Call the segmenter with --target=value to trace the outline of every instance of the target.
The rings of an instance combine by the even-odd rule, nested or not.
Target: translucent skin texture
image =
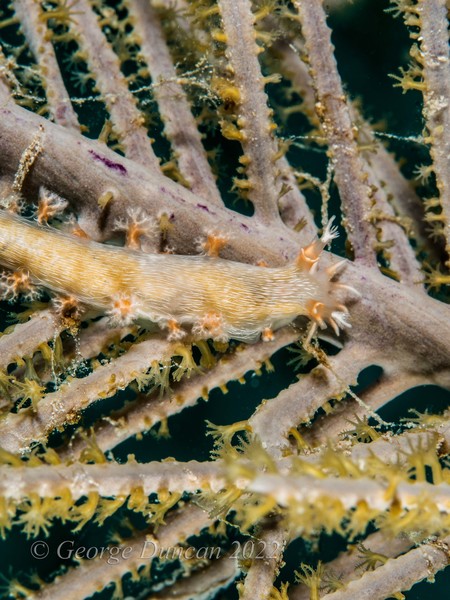
[[[20,269],[27,273],[32,282],[54,292],[75,298],[79,303],[116,317],[116,321],[129,322],[136,320],[151,321],[170,329],[172,337],[182,337],[185,328],[191,327],[195,335],[225,340],[231,338],[249,342],[256,341],[262,333],[275,330],[302,315],[315,318],[322,327],[325,321],[344,326],[345,307],[336,303],[333,297],[333,285],[325,272],[317,273],[311,265],[301,261],[278,268],[267,268],[203,256],[181,256],[166,254],[146,254],[133,250],[105,245],[75,237],[48,227],[37,226],[16,215],[0,210],[0,263],[11,270]]]

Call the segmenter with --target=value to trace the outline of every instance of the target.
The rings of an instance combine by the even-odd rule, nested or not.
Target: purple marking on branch
[[[244,229],[245,231],[249,231],[249,227],[245,224],[244,223],[240,223],[240,227]]]
[[[206,205],[198,203],[196,206],[201,209],[211,214],[215,214],[214,212],[210,211],[210,209]]]
[[[122,175],[127,175],[127,170],[122,164],[114,162],[106,157],[99,154],[92,150],[87,151],[94,157],[94,159],[99,161],[109,168],[117,172]]]

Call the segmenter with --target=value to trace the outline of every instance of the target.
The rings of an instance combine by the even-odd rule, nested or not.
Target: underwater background
[[[350,96],[358,100],[366,118],[377,123],[378,134],[402,162],[404,173],[412,179],[415,166],[429,161],[428,148],[414,140],[422,134],[422,97],[417,91],[403,94],[389,75],[398,73],[399,67],[408,63],[411,42],[402,21],[385,12],[390,3],[381,0],[355,0],[351,2],[331,2],[329,9],[329,23],[332,29],[339,71]],[[219,388],[212,391],[207,402],[203,401],[168,420],[169,437],[162,437],[154,429],[121,444],[111,453],[117,461],[125,461],[129,454],[134,454],[137,461],[162,460],[169,456],[179,460],[208,460],[213,449],[213,438],[207,435],[206,421],[221,425],[247,419],[263,399],[270,399],[301,375],[302,369],[295,369],[292,364],[293,353],[283,348],[271,360],[275,370],[270,374],[263,368],[261,374],[247,373],[244,384],[237,381],[230,383],[226,395]],[[7,598],[7,581],[14,577],[28,582],[36,574],[43,580],[51,580],[65,563],[52,551],[46,559],[41,561],[32,558],[30,548],[35,539],[28,539],[16,525],[0,543],[0,598]],[[273,106],[281,109],[275,111],[281,135],[292,141],[288,155],[292,163],[318,177],[325,178],[326,160],[323,149],[308,139],[309,126],[301,113],[293,113],[286,119],[280,118],[282,108],[300,99],[287,97],[285,86],[283,81],[268,88]],[[76,546],[104,546],[119,533],[125,537],[134,528],[145,528],[145,520],[125,509],[121,509],[101,527],[90,522],[78,533],[71,532],[69,524],[54,522],[45,541],[53,550],[64,540],[74,540]],[[407,418],[411,408],[424,412],[442,412],[450,403],[450,392],[434,386],[422,386],[410,390],[381,409],[379,413],[385,421],[400,423],[400,418]],[[296,539],[286,554],[286,563],[279,575],[277,582],[293,580],[293,573],[302,562],[314,565],[320,560],[331,560],[348,543],[338,535],[323,536],[315,544]],[[246,213],[249,209],[231,190],[231,174],[237,162],[237,144],[209,132],[206,143],[211,149],[220,144],[219,180],[222,194],[229,206]],[[407,600],[445,599],[449,597],[450,583],[450,569],[438,573],[434,583],[421,582],[404,594]],[[171,578],[176,571],[176,565],[162,565],[154,567],[152,584],[148,586],[124,578],[124,589],[130,598],[149,598],[152,586]],[[82,424],[85,429],[100,416],[118,409],[137,393],[131,388],[96,404],[84,413]],[[90,126],[87,136],[97,138],[104,124],[105,114],[100,103],[93,100],[76,106],[80,121]],[[0,314],[4,328],[16,321],[14,314],[27,309],[25,305],[1,303]],[[375,366],[363,372],[358,381],[357,392],[376,380],[380,370]],[[20,35],[14,27],[0,29],[0,41],[7,44],[17,43]],[[82,90],[73,80],[67,79],[67,87],[71,96],[92,95],[92,89]],[[306,189],[305,194],[319,221],[320,209],[318,193]],[[238,599],[237,591],[231,587],[217,594],[216,599]],[[156,129],[155,136],[161,157],[167,150],[163,136]],[[339,214],[338,199],[334,193],[330,205],[330,214]],[[229,527],[229,541],[247,539]],[[94,598],[112,598],[113,591],[106,589]],[[344,254],[345,237],[333,249]],[[336,351],[325,341],[322,346],[329,353]],[[57,447],[59,438],[55,434],[49,444]],[[194,541],[200,546],[207,542],[207,537]],[[8,16],[6,1],[2,0],[2,8]],[[89,371],[89,365],[79,365],[78,369]],[[62,46],[58,59],[64,63]]]

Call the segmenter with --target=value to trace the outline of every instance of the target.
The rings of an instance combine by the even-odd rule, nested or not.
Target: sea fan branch
[[[333,55],[330,32],[327,26],[321,0],[312,0],[308,2],[294,1],[302,22],[302,32],[305,38],[305,49],[310,67],[310,72],[316,92],[316,103],[315,107],[328,140],[330,157],[332,162],[346,220],[348,237],[353,247],[355,258],[373,267],[376,263],[374,251],[376,244],[375,231],[369,220],[369,216],[372,204],[371,193],[365,169],[356,143],[354,126]]]
[[[437,572],[447,566],[449,562],[449,551],[450,535],[442,540],[438,539],[434,542],[422,545],[397,558],[393,558],[373,571],[368,571],[360,578],[348,583],[344,590],[323,596],[323,600],[353,600],[356,596],[360,599],[383,600],[399,592],[409,590],[414,584],[423,579],[432,580]]]
[[[231,3],[226,0],[218,0],[223,22],[227,56],[233,83],[239,92],[237,125],[240,131],[238,138],[242,144],[248,181],[248,197],[254,205],[256,217],[266,224],[276,224],[279,219],[278,202],[280,191],[280,185],[277,181],[279,173],[276,160],[277,148],[272,131],[273,127],[267,97],[264,91],[264,82],[258,60],[259,47],[256,42],[254,27],[255,18],[251,10],[250,0],[241,0]]]
[[[164,133],[171,143],[181,174],[189,184],[190,189],[196,194],[212,204],[221,205],[222,201],[218,190],[201,141],[201,137],[190,108],[186,94],[181,85],[168,48],[157,12],[147,0],[128,0],[129,7],[133,22],[134,29],[140,41],[140,55],[149,67],[150,74],[153,80],[153,90],[164,125]]]
[[[51,115],[55,122],[76,131],[80,129],[77,116],[72,106],[69,95],[65,87],[51,41],[49,41],[47,28],[40,18],[42,11],[41,7],[36,1],[27,2],[23,0],[14,0],[14,8],[31,49],[40,68],[40,72],[45,87]]]
[[[49,434],[56,428],[62,428],[66,423],[75,422],[79,419],[80,412],[100,397],[106,397],[114,395],[118,389],[123,389],[141,373],[147,371],[153,361],[158,361],[169,352],[170,345],[165,341],[155,338],[143,342],[132,347],[126,354],[107,364],[99,367],[89,375],[82,379],[75,379],[71,382],[62,386],[58,391],[47,394],[38,404],[34,413],[24,411],[6,416],[0,424],[0,429],[3,447],[14,452],[23,452],[28,450],[31,443],[38,441],[44,442]]]
[[[82,49],[86,52],[88,65],[95,76],[96,84],[109,111],[112,123],[124,147],[126,156],[138,164],[143,165],[151,171],[159,171],[159,161],[153,151],[144,123],[144,117],[137,109],[135,99],[129,91],[126,80],[121,72],[119,59],[113,51],[101,30],[96,16],[87,0],[77,0],[77,13],[74,17],[73,30],[80,43]]]

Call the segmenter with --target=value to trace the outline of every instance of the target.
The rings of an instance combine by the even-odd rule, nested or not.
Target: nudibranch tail
[[[319,259],[323,249],[336,235],[336,229],[329,223],[322,236],[301,250],[296,261],[285,266],[273,268],[246,264],[205,256],[186,256],[163,254],[146,254],[133,249],[102,244],[64,233],[48,226],[40,226],[3,210],[0,214],[0,263],[14,273],[2,275],[0,289],[5,299],[10,299],[18,292],[31,293],[36,285],[68,298],[71,304],[75,302],[108,315],[115,324],[128,324],[135,321],[155,323],[168,330],[169,339],[181,339],[188,331],[198,338],[211,338],[225,341],[231,338],[248,342],[273,339],[273,331],[292,322],[299,316],[310,317],[318,327],[332,326],[337,335],[342,328],[349,327],[347,307],[335,298],[340,285],[331,281],[339,267],[339,263],[326,269],[319,268]]]

